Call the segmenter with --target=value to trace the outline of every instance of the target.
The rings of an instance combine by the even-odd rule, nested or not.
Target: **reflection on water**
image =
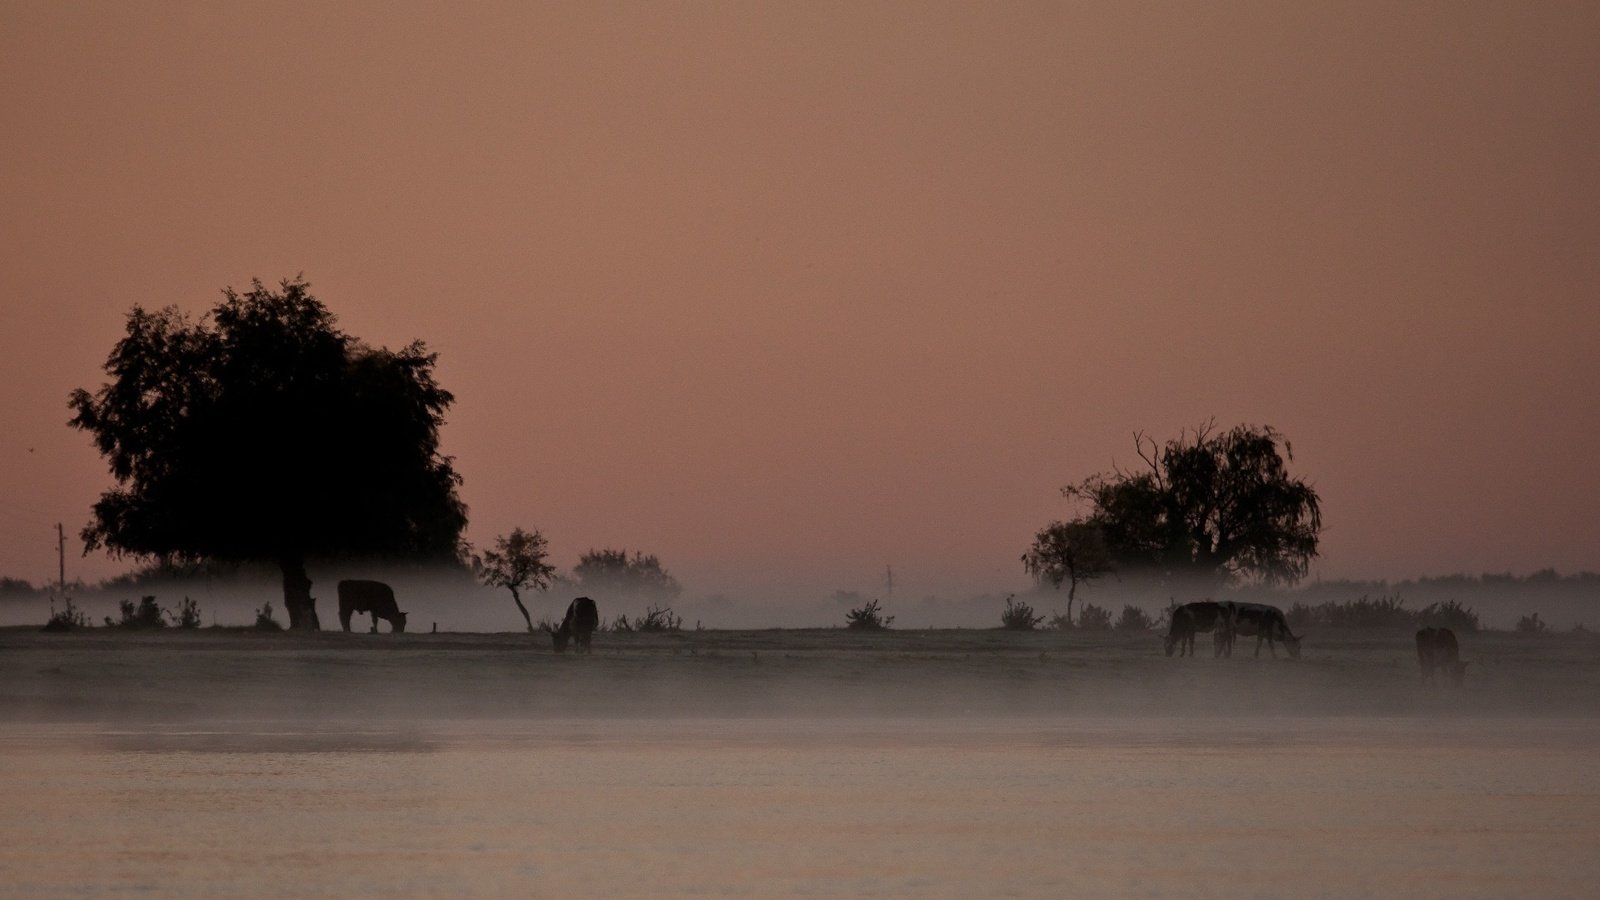
[[[1591,763],[1597,732],[1589,722],[1484,720],[1421,723],[1398,720],[1104,720],[1028,721],[605,721],[415,725],[400,729],[249,725],[124,731],[42,726],[0,728],[4,804],[0,809],[0,894],[47,897],[138,891],[194,895],[420,896],[741,894],[1353,896],[1589,896],[1600,879],[1600,779]]]

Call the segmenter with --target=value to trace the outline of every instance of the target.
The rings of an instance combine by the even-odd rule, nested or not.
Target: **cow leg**
[[[371,614],[371,626],[370,633],[374,634],[378,634],[378,624],[379,618],[377,612],[373,611]]]

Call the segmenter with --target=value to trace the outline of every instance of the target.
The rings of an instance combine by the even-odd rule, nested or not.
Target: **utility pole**
[[[65,597],[64,554],[64,533],[62,524],[58,523],[57,527],[58,535],[58,563],[59,567],[58,576],[58,583],[61,594]]]

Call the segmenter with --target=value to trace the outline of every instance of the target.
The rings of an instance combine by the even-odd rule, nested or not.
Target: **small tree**
[[[894,620],[894,616],[881,616],[880,600],[874,599],[861,607],[850,610],[847,614],[847,627],[856,630],[886,630]]]
[[[1035,615],[1031,605],[1016,601],[1014,597],[1007,597],[1006,606],[1002,613],[1002,627],[1007,630],[1032,631],[1045,619],[1044,615]]]
[[[528,589],[543,591],[550,586],[555,568],[545,562],[547,555],[547,541],[537,529],[529,532],[517,527],[508,535],[497,537],[494,549],[471,557],[474,570],[481,583],[491,587],[503,587],[509,590],[517,607],[523,616],[529,632],[537,631],[529,612],[520,597],[520,591]]]
[[[1094,523],[1080,519],[1069,522],[1052,522],[1036,535],[1033,545],[1022,557],[1025,571],[1034,577],[1036,583],[1058,589],[1064,580],[1069,584],[1067,620],[1071,620],[1076,587],[1109,573],[1114,569],[1101,528]]]

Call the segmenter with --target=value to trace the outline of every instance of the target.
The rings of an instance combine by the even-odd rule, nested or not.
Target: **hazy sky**
[[[222,287],[304,273],[351,334],[392,347],[420,337],[440,353],[440,380],[459,397],[445,430],[479,544],[516,525],[542,528],[563,567],[592,545],[655,551],[694,593],[809,596],[838,587],[872,591],[890,563],[908,594],[1019,587],[1019,556],[1038,526],[1072,513],[1057,488],[1132,457],[1135,429],[1165,438],[1201,421],[1269,423],[1286,433],[1325,503],[1322,577],[1600,568],[1600,364],[1600,4],[1583,3],[569,3],[0,3],[0,575],[53,578],[57,520],[73,535],[68,574],[98,579],[126,565],[78,555],[75,534],[110,477],[85,434],[67,428],[69,390],[95,386],[132,304],[208,309]]]

